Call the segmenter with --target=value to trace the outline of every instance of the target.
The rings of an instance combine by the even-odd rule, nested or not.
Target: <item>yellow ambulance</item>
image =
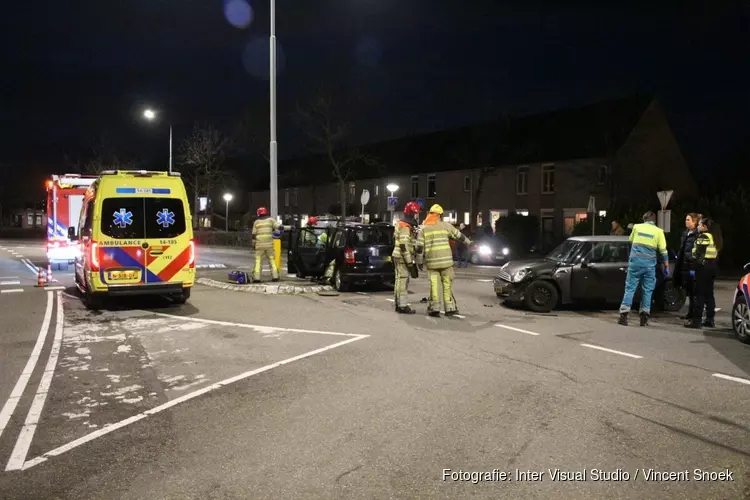
[[[179,173],[116,170],[104,172],[88,189],[84,197],[78,228],[70,227],[68,236],[78,242],[80,251],[75,263],[75,282],[87,307],[94,309],[101,308],[104,297],[131,295],[165,295],[181,305],[188,300],[195,278],[195,244],[193,240],[192,222],[186,190]]]

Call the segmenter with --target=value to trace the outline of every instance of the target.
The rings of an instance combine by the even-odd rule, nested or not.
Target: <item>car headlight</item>
[[[512,275],[512,281],[515,282],[519,282],[526,278],[529,274],[529,270],[527,269],[523,269],[518,271]]]
[[[479,247],[479,253],[482,255],[489,255],[491,254],[491,250],[489,246],[485,245],[483,245]]]
[[[502,254],[507,256],[508,255],[510,251],[508,247],[502,249]]]

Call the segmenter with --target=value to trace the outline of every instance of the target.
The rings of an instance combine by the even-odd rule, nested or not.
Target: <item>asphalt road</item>
[[[66,499],[429,498],[750,498],[750,349],[729,336],[727,311],[719,311],[717,330],[685,330],[674,316],[657,316],[649,328],[617,327],[615,311],[562,311],[543,316],[500,306],[484,276],[464,275],[454,283],[462,317],[433,319],[425,316],[426,280],[416,280],[412,287],[417,316],[396,315],[390,293],[366,290],[335,296],[263,296],[197,286],[189,303],[180,307],[159,299],[123,301],[99,313],[86,311],[70,289],[71,277],[62,272],[54,290],[37,289],[31,268],[44,258],[40,247],[0,241],[0,277],[18,283],[1,285],[0,290],[23,289],[0,295],[0,498]],[[555,468],[567,473],[587,471],[586,481],[553,480]],[[654,481],[650,471],[687,472],[685,479]],[[730,473],[732,478],[698,481],[694,471]],[[731,283],[717,290],[717,303],[730,307]],[[471,473],[488,472],[480,481],[471,482]],[[541,473],[541,477],[518,477],[526,471]]]

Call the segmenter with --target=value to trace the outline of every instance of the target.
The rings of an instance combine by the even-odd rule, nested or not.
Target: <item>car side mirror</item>
[[[744,272],[749,273],[750,273],[750,262],[749,262],[745,264],[743,270],[744,268]]]
[[[588,259],[586,258],[585,258],[581,260],[581,268],[585,268],[584,269],[589,267],[589,263],[590,263]]]
[[[72,241],[76,241],[78,239],[76,233],[75,227],[71,226],[69,226],[67,231],[67,235],[68,239]]]

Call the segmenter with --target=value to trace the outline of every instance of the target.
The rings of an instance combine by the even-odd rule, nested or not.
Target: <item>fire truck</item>
[[[47,182],[47,243],[46,248],[48,265],[55,269],[66,270],[69,265],[73,263],[79,251],[78,242],[71,242],[68,237],[68,227],[78,227],[85,191],[99,176],[84,176],[76,174],[64,174],[62,175],[52,175]]]

